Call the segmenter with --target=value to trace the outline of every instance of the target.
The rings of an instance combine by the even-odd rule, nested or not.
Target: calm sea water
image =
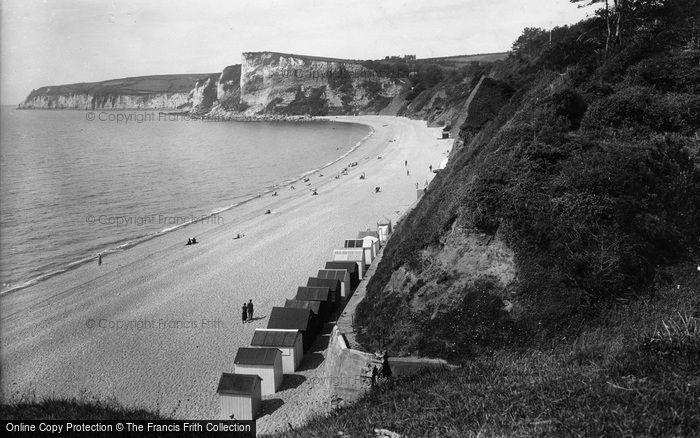
[[[0,111],[0,275],[3,292],[37,281],[88,261],[98,253],[125,249],[139,242],[232,206],[297,178],[343,156],[369,133],[369,128],[361,125],[333,123],[261,123],[223,122],[162,118],[155,112],[94,112],[94,121],[83,111],[20,111],[4,106]],[[133,120],[117,122],[118,113],[122,119],[131,115]]]

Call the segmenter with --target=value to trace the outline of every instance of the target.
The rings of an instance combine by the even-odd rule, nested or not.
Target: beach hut
[[[261,385],[262,379],[257,375],[234,374],[230,373],[222,373],[218,386],[217,391],[220,398],[220,409],[219,420],[254,420],[261,403]]]
[[[342,269],[347,271],[350,277],[351,287],[349,292],[353,291],[357,287],[359,283],[359,277],[357,264],[355,262],[339,261],[328,261],[325,265],[325,269]]]
[[[364,239],[346,239],[344,244],[344,248],[349,249],[351,248],[354,249],[364,248]],[[372,258],[371,250],[369,253],[365,250],[365,261],[366,265],[371,264]]]
[[[367,260],[370,265],[377,256],[379,252],[380,248],[380,241],[377,232],[368,231],[358,233],[358,238],[363,240],[363,247],[365,250],[365,255]]]
[[[313,314],[311,331],[315,333],[319,333],[322,331],[324,323],[328,320],[330,315],[327,303],[319,301],[288,299],[285,302],[285,308],[294,308],[311,310]]]
[[[298,308],[273,307],[268,320],[267,329],[294,329],[299,330],[302,334],[304,351],[307,351],[312,345],[317,334],[316,327],[316,320],[311,310]]]
[[[243,347],[238,349],[234,362],[235,367],[233,371],[237,374],[252,375],[257,375],[262,379],[261,386],[261,392],[262,396],[274,394],[282,383],[283,376],[282,365],[282,358],[280,350],[276,348],[253,348]]]
[[[332,299],[336,306],[343,300],[341,299],[342,293],[342,289],[340,281],[336,279],[329,278],[309,277],[307,281],[307,287],[327,287],[330,291]]]
[[[364,250],[361,246],[360,248],[346,249],[340,249],[334,250],[333,257],[334,261],[352,261],[356,263],[358,267],[358,275],[360,279],[363,278],[366,267],[366,262]]]
[[[318,301],[322,303],[322,309],[319,315],[322,322],[321,324],[325,323],[333,310],[334,304],[333,295],[328,287],[299,286],[297,290],[297,294],[294,298],[295,300],[310,301]]]
[[[256,329],[251,342],[251,347],[274,348],[280,350],[282,358],[282,366],[283,374],[293,374],[300,365],[303,358],[303,340],[301,332],[295,329],[287,330],[279,329],[275,330],[271,329]]]
[[[392,231],[392,224],[391,220],[384,220],[377,223],[377,232],[378,232],[381,245],[385,245]]]
[[[341,286],[341,297],[345,298],[349,297],[351,290],[351,284],[350,275],[348,271],[344,269],[323,269],[318,271],[316,278],[324,278],[335,279],[339,281]]]

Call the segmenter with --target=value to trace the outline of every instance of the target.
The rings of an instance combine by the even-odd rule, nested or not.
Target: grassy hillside
[[[606,53],[607,25],[601,16],[574,25],[553,29],[551,45],[548,32],[528,28],[514,45],[512,57],[485,70],[493,86],[483,91],[461,127],[460,136],[465,145],[455,152],[447,169],[439,173],[426,195],[397,229],[369,286],[367,298],[359,305],[355,321],[359,341],[370,351],[384,347],[394,354],[435,355],[458,361],[470,360],[483,349],[529,345],[567,330],[575,337],[579,326],[569,327],[568,321],[585,315],[594,318],[600,306],[654,294],[654,285],[664,280],[666,266],[700,257],[700,39],[697,26],[700,3],[696,0],[668,2],[629,1],[619,38],[612,38]],[[457,234],[483,234],[513,250],[517,279],[508,285],[486,276],[477,280],[442,269],[437,262],[460,248],[451,243]],[[500,101],[509,98],[494,111],[492,101]],[[448,292],[452,301],[435,299]]]
[[[87,93],[97,96],[109,94],[118,95],[145,95],[159,93],[173,93],[190,92],[198,80],[211,76],[211,73],[205,74],[186,74],[143,76],[110,80],[98,82],[69,84],[43,87],[32,91],[26,100],[30,100],[39,95],[65,95]]]

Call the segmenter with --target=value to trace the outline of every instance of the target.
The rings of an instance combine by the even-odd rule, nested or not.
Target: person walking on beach
[[[405,167],[407,167],[407,160],[405,160]]]
[[[428,166],[430,167],[429,168],[430,172],[432,172],[433,168],[432,164]]]
[[[102,255],[100,252],[98,255],[98,266],[101,266],[102,262]]]
[[[248,318],[252,323],[253,318],[254,304],[253,306],[252,299],[248,301],[247,308]]]
[[[245,323],[246,323],[247,317],[247,307],[245,303],[244,303],[242,307],[242,322]]]
[[[410,172],[407,168],[406,173],[407,171],[407,176],[411,175],[410,174]]]

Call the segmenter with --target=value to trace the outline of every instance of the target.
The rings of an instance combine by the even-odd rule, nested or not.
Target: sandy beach
[[[329,119],[367,124],[375,130],[368,140],[343,160],[311,176],[311,186],[296,182],[296,190],[282,188],[277,197],[267,195],[221,214],[216,223],[197,223],[105,258],[102,266],[86,265],[33,286],[0,297],[0,351],[2,399],[6,401],[24,396],[89,397],[115,401],[129,407],[143,407],[175,418],[208,419],[218,416],[218,397],[215,392],[221,372],[232,372],[237,347],[248,346],[255,328],[265,328],[271,307],[280,306],[330,259],[333,249],[342,247],[345,238],[354,238],[359,230],[374,228],[381,218],[396,220],[416,199],[416,182],[422,186],[433,177],[428,165],[435,167],[444,159],[453,140],[439,140],[441,128],[427,128],[425,122],[390,116],[329,117]],[[255,322],[241,324],[240,308],[251,298],[255,304]],[[300,417],[314,406],[278,406],[279,413],[298,409]],[[303,389],[314,400],[313,389],[289,384],[287,391]],[[348,175],[335,178],[352,161],[359,165],[348,169]],[[191,247],[183,244],[194,235],[200,243]],[[321,357],[308,369],[319,369]],[[318,188],[318,196],[311,196],[310,187]],[[362,171],[367,175],[365,180],[358,179]],[[376,186],[382,187],[380,193],[373,193]],[[315,379],[306,379],[308,387]],[[245,237],[233,239],[239,233]]]

